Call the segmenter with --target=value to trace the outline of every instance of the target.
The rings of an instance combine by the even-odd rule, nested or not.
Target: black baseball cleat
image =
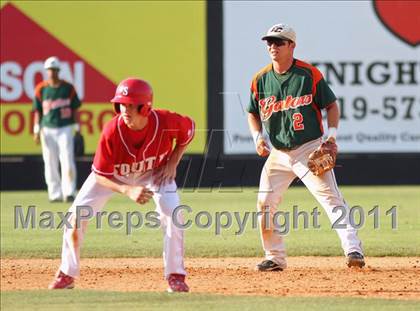
[[[256,265],[256,270],[259,271],[265,272],[274,271],[282,271],[283,269],[280,265],[271,260],[263,260],[262,262]]]
[[[59,203],[63,202],[63,199],[61,198],[58,198],[54,199],[50,199],[49,202],[52,203]]]
[[[358,252],[352,252],[347,255],[347,266],[350,267],[356,267],[361,268],[364,266],[365,266],[364,256]]]

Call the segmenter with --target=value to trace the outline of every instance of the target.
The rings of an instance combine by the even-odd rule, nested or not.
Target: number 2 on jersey
[[[295,113],[292,115],[293,121],[293,128],[295,131],[299,131],[304,129],[303,118],[302,114],[300,113]]]

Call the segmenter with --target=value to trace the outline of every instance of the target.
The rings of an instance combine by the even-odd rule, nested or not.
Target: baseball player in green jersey
[[[79,130],[75,117],[77,109],[82,105],[72,84],[59,79],[60,64],[57,57],[50,57],[45,61],[44,66],[47,72],[48,79],[39,83],[36,87],[33,103],[34,119],[34,139],[37,144],[41,141],[44,164],[44,170],[48,191],[49,201],[54,202],[65,201],[70,202],[74,200],[76,189],[76,169],[74,155],[73,133],[74,129]],[[61,166],[61,178],[58,170],[59,166],[59,161]]]
[[[294,50],[296,46],[296,33],[289,25],[278,24],[271,27],[262,39],[266,42],[272,63],[258,72],[252,80],[250,102],[248,108],[248,123],[255,142],[258,155],[268,157],[261,174],[257,207],[262,212],[259,218],[262,243],[265,253],[265,259],[255,267],[260,271],[279,271],[286,268],[286,254],[283,235],[276,229],[276,224],[273,217],[285,191],[296,177],[300,179],[323,207],[332,223],[342,214],[333,212],[334,207],[344,207],[348,214],[341,223],[345,228],[336,229],[347,260],[347,265],[361,267],[365,265],[361,243],[357,235],[357,230],[349,224],[349,209],[338,188],[333,170],[329,170],[317,176],[308,167],[309,156],[323,144],[322,140],[323,132],[321,109],[327,110],[328,135],[326,144],[335,146],[335,141],[339,118],[339,112],[335,96],[318,69],[309,64],[294,58]]]

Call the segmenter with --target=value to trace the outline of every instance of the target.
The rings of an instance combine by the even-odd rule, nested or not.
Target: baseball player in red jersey
[[[156,205],[164,235],[164,258],[165,277],[169,282],[169,292],[188,292],[189,288],[185,282],[183,230],[174,225],[172,214],[180,202],[175,181],[177,166],[194,135],[194,121],[188,117],[166,110],[152,109],[153,94],[150,85],[144,81],[133,77],[122,81],[117,88],[115,96],[111,101],[117,114],[104,128],[95,155],[91,173],[83,185],[70,209],[73,224],[75,220],[77,206],[90,206],[95,213],[101,210],[114,193],[121,193],[140,204],[145,204],[152,198]],[[74,288],[74,278],[80,274],[80,249],[88,222],[83,220],[80,227],[64,228],[62,252],[62,262],[53,282],[49,285],[49,289]],[[176,213],[177,223],[183,223],[182,214]]]

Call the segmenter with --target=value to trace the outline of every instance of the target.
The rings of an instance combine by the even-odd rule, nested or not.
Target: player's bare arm
[[[248,124],[251,132],[253,136],[254,141],[256,145],[256,150],[258,155],[262,157],[265,157],[269,155],[270,151],[269,146],[265,140],[262,134],[262,124],[260,119],[258,115],[253,113],[248,113]]]
[[[109,178],[102,176],[98,174],[95,174],[96,180],[99,184],[115,192],[123,194],[130,198],[132,200],[140,204],[144,204],[148,202],[152,197],[154,193],[147,188],[148,187],[131,185],[124,184],[114,178]]]
[[[328,140],[334,140],[334,143],[336,138],[336,133],[338,126],[340,115],[339,109],[337,104],[338,103],[334,102],[332,103],[326,107],[327,113],[327,122],[329,130],[328,136]]]
[[[178,165],[183,155],[187,148],[187,145],[176,145],[166,165],[161,168],[157,173],[155,179],[155,183],[160,186],[161,185],[170,182],[176,178],[177,168]]]
[[[332,103],[326,107],[327,113],[327,118],[328,128],[333,127],[337,128],[338,126],[340,114],[338,106],[336,102],[334,102]]]
[[[34,111],[33,116],[33,122],[34,126],[33,133],[33,138],[34,142],[38,145],[40,142],[40,116],[39,111]]]

